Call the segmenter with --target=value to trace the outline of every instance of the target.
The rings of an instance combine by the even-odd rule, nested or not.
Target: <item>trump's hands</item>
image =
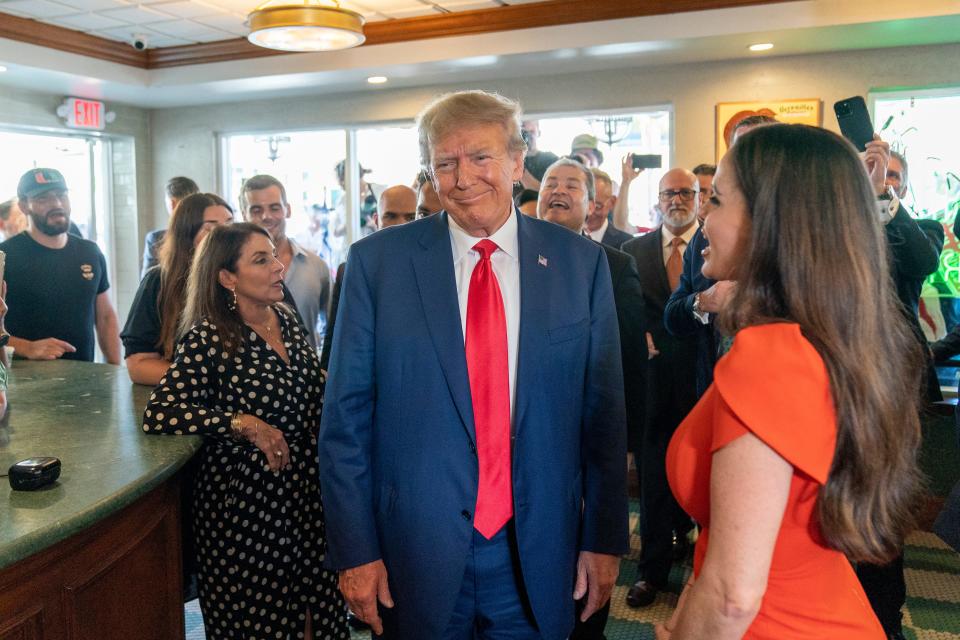
[[[620,560],[619,556],[585,551],[581,551],[577,562],[577,578],[573,596],[574,600],[581,600],[586,594],[587,602],[580,617],[581,621],[585,621],[606,604],[610,597],[618,575]]]
[[[348,569],[341,570],[339,574],[339,588],[354,615],[371,626],[373,632],[377,635],[383,635],[383,628],[382,621],[378,613],[377,602],[388,608],[395,606],[388,585],[387,571],[382,559],[376,561]]]

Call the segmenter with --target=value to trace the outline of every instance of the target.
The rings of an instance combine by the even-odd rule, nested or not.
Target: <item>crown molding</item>
[[[581,0],[550,0],[536,3],[373,22],[364,25],[365,46],[554,26],[600,21],[793,2],[798,0],[620,0],[616,2],[585,2]],[[197,44],[138,51],[127,44],[32,20],[5,14],[0,24],[0,38],[6,38],[145,69],[157,69],[291,54],[258,47],[241,38]]]
[[[4,17],[0,22],[0,38],[4,38],[90,57],[144,69],[148,68],[148,59],[145,51],[138,51],[128,44],[33,20],[6,14],[0,14]]]

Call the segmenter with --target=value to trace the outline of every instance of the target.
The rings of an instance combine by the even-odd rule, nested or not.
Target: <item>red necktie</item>
[[[511,441],[508,348],[505,313],[500,289],[489,257],[499,248],[494,242],[486,239],[479,242],[473,247],[481,256],[472,274],[469,287],[466,325],[465,348],[473,408],[479,463],[479,483],[474,522],[474,528],[487,539],[492,538],[512,516]]]

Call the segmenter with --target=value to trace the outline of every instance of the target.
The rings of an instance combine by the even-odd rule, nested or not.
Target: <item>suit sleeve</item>
[[[934,242],[920,227],[901,204],[894,218],[887,224],[886,233],[897,271],[900,275],[911,278],[924,278],[937,270],[939,263],[939,252]]]
[[[935,363],[940,364],[948,360],[960,352],[960,325],[956,325],[944,337],[930,345]]]
[[[686,247],[683,258],[683,267],[679,284],[676,290],[672,292],[665,306],[663,322],[666,329],[669,333],[677,337],[682,337],[694,334],[701,325],[693,315],[693,305],[696,292],[693,283],[693,251],[696,246],[692,241]]]
[[[333,285],[330,303],[330,310],[325,327],[323,346],[321,351],[320,368],[329,372],[329,363],[337,314],[339,305],[344,269],[344,265],[340,264],[336,273],[336,279]]]
[[[618,320],[620,332],[627,429],[629,434],[638,438],[642,430],[648,350],[645,336],[646,328],[644,319],[645,309],[643,294],[635,261],[631,256],[616,280],[615,298],[617,302]]]
[[[608,264],[602,252],[598,249],[591,296],[590,344],[585,383],[581,445],[584,505],[581,544],[581,550],[617,555],[628,552],[628,508],[626,488],[626,435],[624,390],[617,316]]]
[[[371,446],[376,396],[375,377],[375,309],[373,292],[364,269],[360,251],[355,248],[350,253],[344,274],[339,311],[340,320],[334,329],[330,361],[332,370],[336,372],[327,384],[324,408],[318,442],[320,475],[323,497],[328,548],[326,564],[333,569],[351,568],[374,561],[381,557],[373,510],[371,459]]]

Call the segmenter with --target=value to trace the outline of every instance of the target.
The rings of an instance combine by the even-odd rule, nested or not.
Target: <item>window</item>
[[[240,220],[239,198],[243,180],[258,174],[271,174],[283,183],[292,212],[286,228],[287,235],[325,259],[333,271],[346,257],[346,221],[338,207],[342,200],[343,188],[337,180],[336,165],[347,156],[344,130],[327,130],[254,134],[229,135],[223,137],[223,195],[236,211],[235,219]]]
[[[17,185],[21,176],[30,169],[40,167],[54,168],[62,173],[68,186],[71,209],[70,219],[79,229],[82,236],[97,243],[107,259],[111,282],[114,282],[115,268],[112,259],[111,222],[108,193],[108,182],[105,178],[109,154],[105,148],[110,143],[101,138],[82,136],[61,136],[19,131],[0,130],[0,148],[17,151],[0,155],[0,202],[17,197]]]
[[[352,222],[345,205],[344,188],[337,177],[336,166],[350,153],[364,169],[361,179],[362,197],[357,206],[359,238],[373,231],[372,213],[383,188],[399,184],[413,186],[420,166],[417,129],[412,124],[368,127],[345,130],[270,132],[255,134],[229,134],[222,137],[222,192],[231,204],[238,206],[243,180],[259,173],[271,174],[285,185],[293,212],[287,226],[287,233],[326,259],[332,271],[345,259],[349,237],[358,237],[347,228]],[[670,112],[664,108],[651,111],[540,118],[539,148],[561,156],[569,154],[571,142],[578,134],[591,133],[599,138],[604,161],[601,167],[618,185],[621,180],[621,159],[629,152],[662,155],[662,169],[644,171],[632,184],[629,198],[631,223],[641,228],[649,228],[657,224],[651,209],[656,202],[659,178],[670,166]]]
[[[659,179],[671,166],[671,115],[669,110],[662,108],[644,112],[594,114],[572,117],[539,117],[540,136],[537,147],[542,151],[550,151],[561,157],[570,154],[572,141],[577,135],[589,133],[597,137],[604,157],[600,168],[607,173],[618,186],[622,179],[622,159],[627,153],[644,154],[657,154],[662,156],[661,169],[644,170],[631,184],[629,196],[629,222],[640,229],[651,228],[659,224],[652,207],[657,203]],[[609,129],[610,136],[605,135]]]
[[[960,110],[960,89],[881,93],[872,96],[874,108],[874,122],[882,137],[907,158],[909,188],[903,204],[917,217],[936,220],[943,225],[945,240],[938,270],[924,282],[920,308],[920,320],[927,339],[938,340],[960,322],[960,245],[953,230],[960,205],[960,147],[955,142],[960,139],[960,123],[955,116]],[[937,372],[942,386],[954,389],[960,369],[954,367],[940,367]]]
[[[952,230],[960,201],[960,147],[955,142],[960,139],[960,122],[955,118],[960,109],[960,90],[876,94],[874,98],[874,120],[884,139],[906,156],[909,166],[909,188],[903,204],[918,217],[935,219],[945,226],[945,242],[940,269],[924,283],[921,323],[930,340],[941,337],[960,321],[960,247]]]

